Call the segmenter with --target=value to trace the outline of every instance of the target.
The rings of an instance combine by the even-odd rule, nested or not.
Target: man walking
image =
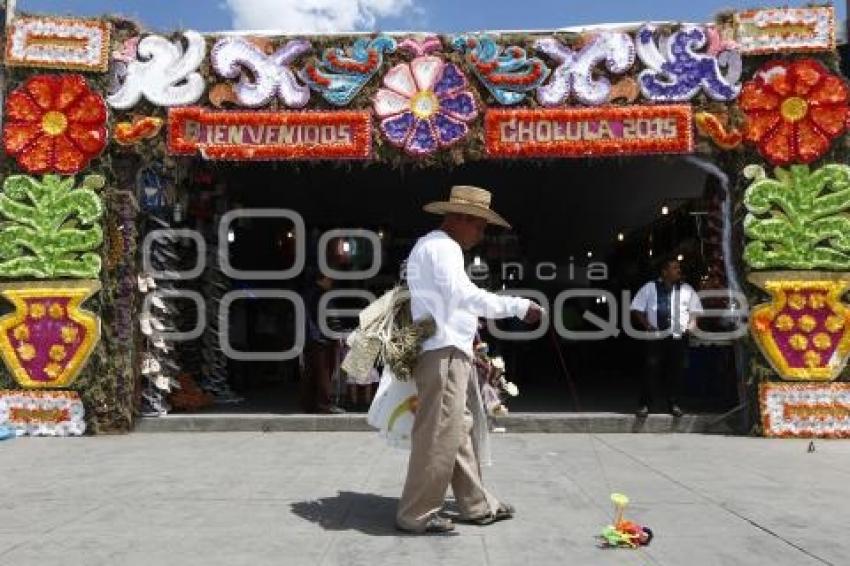
[[[653,385],[664,382],[670,415],[681,417],[683,413],[678,404],[677,393],[684,370],[688,349],[688,332],[695,327],[695,316],[703,312],[701,303],[694,289],[686,283],[681,282],[681,267],[679,261],[671,258],[662,262],[659,279],[647,283],[639,290],[631,304],[631,311],[644,330],[659,333],[654,338],[646,341],[646,369],[643,376],[638,410],[636,414],[639,418],[646,418],[651,410]]]
[[[407,261],[407,281],[411,296],[412,317],[415,321],[431,315],[436,324],[436,334],[425,342],[413,374],[418,394],[418,405],[411,438],[411,453],[406,481],[399,505],[396,522],[399,529],[417,533],[441,533],[454,529],[453,521],[438,515],[450,484],[460,511],[461,520],[481,525],[512,517],[515,511],[511,505],[499,501],[484,488],[472,437],[473,421],[466,404],[478,399],[477,394],[471,399],[467,391],[475,386],[473,344],[479,317],[494,318],[519,317],[532,324],[540,320],[542,308],[526,299],[495,295],[474,285],[464,269],[463,250],[469,250],[481,241],[488,223],[510,228],[509,224],[490,208],[491,194],[477,187],[454,186],[448,201],[430,203],[423,208],[427,212],[444,215],[441,226],[418,240]]]

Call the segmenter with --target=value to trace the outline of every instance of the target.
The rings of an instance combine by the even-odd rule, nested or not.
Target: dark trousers
[[[335,342],[323,343],[308,341],[304,351],[306,373],[300,377],[300,395],[302,409],[306,412],[326,412],[332,405],[332,378],[337,364],[337,346]]]
[[[642,381],[640,401],[641,406],[651,407],[654,396],[653,391],[658,391],[659,387],[663,386],[662,396],[666,396],[669,405],[677,404],[680,385],[684,371],[688,347],[688,342],[686,338],[675,339],[671,336],[663,339],[646,341],[646,366]]]

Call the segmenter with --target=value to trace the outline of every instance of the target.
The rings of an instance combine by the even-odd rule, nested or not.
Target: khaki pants
[[[413,530],[423,530],[430,516],[442,508],[447,490],[450,484],[463,518],[479,517],[496,511],[499,503],[482,485],[480,468],[474,452],[471,432],[473,423],[470,411],[466,408],[468,382],[474,377],[472,361],[461,351],[450,347],[422,353],[413,374],[418,392],[418,405],[411,438],[411,452],[406,482],[399,504],[397,522],[402,527]]]

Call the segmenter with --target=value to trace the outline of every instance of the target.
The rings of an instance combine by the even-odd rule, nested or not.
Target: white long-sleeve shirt
[[[442,230],[434,230],[418,240],[408,258],[406,271],[408,287],[411,295],[412,320],[419,320],[430,314],[436,322],[436,334],[423,343],[423,350],[428,351],[453,346],[473,357],[473,342],[478,326],[478,318],[502,318],[515,317],[524,318],[531,302],[525,298],[496,295],[478,287],[471,281],[464,268],[463,252],[459,244]]]
[[[669,289],[668,306],[672,335],[677,338],[681,337],[683,333],[692,329],[696,317],[703,312],[702,304],[695,290],[688,283],[682,283]],[[655,328],[659,328],[659,300],[656,281],[650,281],[639,289],[631,304],[631,310],[642,312],[646,315],[648,323]]]

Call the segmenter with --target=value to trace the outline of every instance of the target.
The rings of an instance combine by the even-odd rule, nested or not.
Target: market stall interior
[[[514,230],[491,229],[485,242],[467,255],[471,273],[478,284],[488,289],[531,289],[543,293],[566,329],[592,331],[598,328],[581,318],[585,309],[605,318],[610,309],[606,298],[594,295],[557,302],[558,294],[570,289],[596,289],[612,293],[620,303],[613,310],[622,328],[622,292],[632,292],[655,275],[661,257],[680,257],[688,282],[701,289],[724,277],[719,255],[720,219],[716,204],[722,197],[716,179],[686,159],[670,157],[554,161],[539,163],[505,161],[467,164],[448,170],[266,164],[214,166],[196,160],[186,183],[175,188],[179,225],[203,233],[209,250],[216,250],[219,234],[224,235],[230,263],[237,270],[264,271],[286,270],[293,266],[299,233],[289,218],[240,217],[219,233],[220,217],[229,212],[292,210],[305,221],[305,268],[298,277],[263,279],[221,277],[214,269],[194,284],[208,302],[207,318],[214,332],[224,290],[244,290],[246,297],[229,305],[227,338],[238,352],[275,352],[289,349],[294,338],[294,312],[290,300],[257,296],[274,289],[302,292],[316,270],[319,236],[332,229],[367,229],[375,232],[382,246],[378,258],[368,240],[355,236],[330,238],[326,251],[330,265],[345,272],[367,269],[379,259],[380,272],[372,278],[335,282],[338,289],[366,289],[378,295],[398,282],[400,266],[418,236],[437,226],[439,219],[420,210],[425,203],[443,198],[453,184],[474,184],[493,192],[494,207],[511,220]],[[532,341],[502,340],[483,334],[492,349],[505,357],[509,377],[520,386],[520,395],[509,402],[514,411],[632,411],[635,407],[643,355],[640,344],[624,336],[602,340],[578,341],[548,333]],[[225,370],[229,394],[218,398],[237,402],[215,404],[203,410],[217,412],[298,412],[299,360],[253,361],[223,356],[215,337],[206,332],[197,342],[202,352],[182,370],[201,374]],[[722,412],[736,403],[735,377],[730,345],[693,342],[685,387],[685,405],[693,411]],[[328,325],[343,332],[357,325],[353,318],[331,317]],[[345,375],[334,386],[341,405],[349,405]],[[366,305],[361,299],[338,299],[334,306],[356,308]],[[521,323],[499,323],[500,330],[530,330]],[[172,205],[159,216],[174,216]],[[220,288],[209,282],[220,276]]]

